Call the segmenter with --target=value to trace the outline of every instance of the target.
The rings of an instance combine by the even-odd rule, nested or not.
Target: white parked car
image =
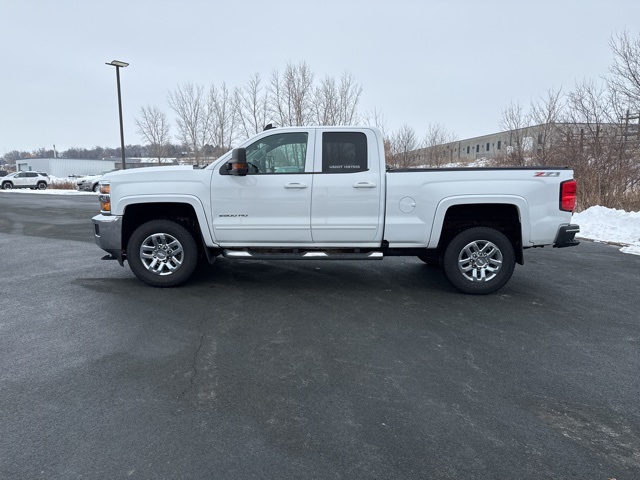
[[[76,180],[77,189],[81,191],[91,191],[98,192],[99,188],[99,182],[103,175],[109,172],[109,171],[98,174],[82,176]]]
[[[44,173],[32,171],[22,171],[9,174],[1,178],[1,188],[4,189],[23,188],[27,188],[43,190],[47,188],[50,180],[48,176]]]

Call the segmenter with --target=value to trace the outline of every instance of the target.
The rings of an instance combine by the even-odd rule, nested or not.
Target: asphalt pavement
[[[615,246],[586,242],[575,248],[528,250],[509,284],[494,295],[478,297],[460,294],[447,283],[439,270],[410,257],[371,262],[219,261],[203,268],[183,287],[166,290],[147,287],[114,261],[100,261],[103,253],[93,242],[90,219],[99,209],[96,197],[0,193],[0,479],[203,478],[238,479],[640,479],[640,316],[638,310],[640,257],[620,253]]]

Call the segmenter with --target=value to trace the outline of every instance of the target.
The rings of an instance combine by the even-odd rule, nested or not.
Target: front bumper
[[[121,265],[123,262],[123,256],[121,240],[122,238],[122,216],[106,215],[99,214],[93,217],[92,221],[94,229],[94,239],[97,245],[119,261]]]
[[[581,243],[575,239],[575,235],[580,232],[580,227],[574,224],[570,224],[559,227],[553,247],[558,248],[562,248],[566,247],[575,246]]]

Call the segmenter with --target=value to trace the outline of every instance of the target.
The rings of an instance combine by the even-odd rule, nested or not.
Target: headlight
[[[102,214],[111,214],[110,188],[110,184],[107,182],[100,182],[100,193],[99,197],[100,205],[100,209]]]

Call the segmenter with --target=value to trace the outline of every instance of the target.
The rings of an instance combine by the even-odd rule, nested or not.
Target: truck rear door
[[[323,130],[316,131],[313,186],[311,208],[311,233],[314,244],[362,244],[372,242],[380,242],[382,238],[383,187],[380,154],[376,137],[372,130]]]

